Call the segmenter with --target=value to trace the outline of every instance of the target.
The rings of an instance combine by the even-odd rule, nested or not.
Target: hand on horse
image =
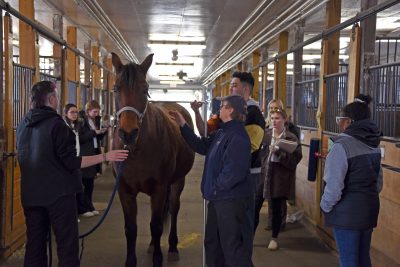
[[[106,161],[124,161],[128,156],[129,150],[112,150],[106,153]]]
[[[177,123],[180,127],[184,126],[186,122],[183,116],[177,111],[169,111],[170,118],[175,121],[177,122]]]
[[[199,112],[199,108],[202,107],[203,103],[196,100],[192,102],[191,101],[190,105],[193,111],[195,112]]]

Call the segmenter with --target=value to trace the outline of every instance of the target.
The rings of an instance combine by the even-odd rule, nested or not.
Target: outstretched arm
[[[98,164],[99,163],[107,161],[124,161],[128,156],[129,151],[127,150],[112,150],[106,153],[90,156],[83,156],[82,159],[81,164],[81,168],[83,168]]]
[[[195,116],[196,126],[199,132],[200,136],[205,136],[204,122],[203,118],[202,118],[200,113],[199,108],[202,107],[203,103],[195,100],[195,101],[190,103],[190,105],[195,114]]]

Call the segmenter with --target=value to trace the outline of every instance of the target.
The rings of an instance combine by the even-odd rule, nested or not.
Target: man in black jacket
[[[18,159],[21,171],[21,194],[27,229],[27,239],[24,266],[47,266],[46,240],[51,226],[56,237],[59,266],[66,267],[72,267],[79,266],[79,249],[76,201],[75,195],[82,190],[79,168],[93,165],[105,161],[122,161],[127,158],[128,151],[122,150],[111,151],[105,154],[85,157],[76,157],[75,135],[56,111],[58,106],[59,100],[57,89],[54,83],[47,81],[42,81],[35,84],[31,90],[31,108],[28,113],[19,124],[17,130],[17,141]]]

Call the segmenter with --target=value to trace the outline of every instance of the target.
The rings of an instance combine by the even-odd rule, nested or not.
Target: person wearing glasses
[[[245,100],[239,95],[231,95],[221,99],[220,118],[222,122],[220,129],[213,135],[206,137],[197,137],[192,129],[188,126],[180,113],[172,111],[170,112],[171,118],[175,120],[180,127],[182,136],[188,144],[195,152],[206,156],[201,185],[201,190],[204,198],[208,201],[207,218],[204,242],[207,267],[232,266],[249,267],[253,266],[252,259],[252,242],[248,242],[253,239],[253,223],[247,219],[247,211],[254,206],[254,185],[248,178],[251,156],[250,139],[245,129],[244,122],[246,118],[247,108]]]
[[[75,104],[69,103],[64,106],[64,120],[74,133],[76,137],[76,146],[77,156],[79,156],[80,152],[79,138],[78,129],[79,128],[78,113],[77,107]]]
[[[326,159],[323,179],[326,184],[321,200],[320,206],[324,214],[326,225],[332,227],[339,253],[341,267],[371,267],[371,262],[369,253],[373,228],[377,226],[377,222],[379,211],[379,193],[382,188],[383,181],[382,176],[380,143],[381,133],[377,125],[372,121],[369,105],[372,97],[360,94],[354,101],[343,108],[341,116],[335,117],[341,133],[332,139],[334,143],[329,152]]]

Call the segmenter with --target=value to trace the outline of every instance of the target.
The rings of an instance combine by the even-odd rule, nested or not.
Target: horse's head
[[[146,74],[152,63],[153,58],[153,54],[151,54],[139,65],[132,63],[124,65],[116,54],[112,53],[112,62],[117,74],[114,90],[114,94],[116,103],[117,115],[116,113],[118,135],[124,145],[128,146],[128,148],[133,149],[136,144],[141,123],[146,113],[148,102],[148,94],[149,86],[146,80]]]

